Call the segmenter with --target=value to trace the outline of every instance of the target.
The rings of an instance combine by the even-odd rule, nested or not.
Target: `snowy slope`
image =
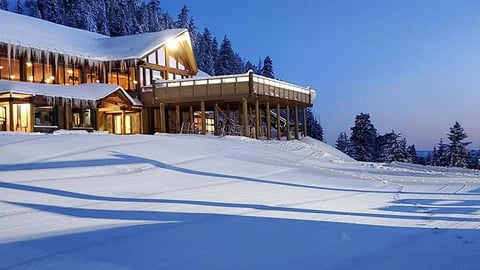
[[[480,179],[477,171],[426,167],[402,164],[377,164],[356,162],[331,147],[308,138],[298,141],[259,141],[238,137],[159,135],[118,136],[99,134],[69,134],[56,135],[0,133],[0,269],[478,269],[477,259],[480,254]]]

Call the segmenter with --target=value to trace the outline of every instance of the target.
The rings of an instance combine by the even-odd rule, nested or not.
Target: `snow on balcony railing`
[[[182,86],[208,85],[225,84],[244,82],[250,82],[250,72],[243,74],[228,75],[220,76],[216,76],[201,78],[193,78],[173,80],[168,81],[164,80],[157,80],[155,84],[156,88],[184,87]],[[316,97],[316,92],[308,87],[302,87],[289,83],[254,74],[252,74],[253,83],[258,83],[278,88],[286,89],[295,92],[311,95],[312,100]],[[149,92],[153,91],[152,86],[146,86],[141,88],[143,92]]]

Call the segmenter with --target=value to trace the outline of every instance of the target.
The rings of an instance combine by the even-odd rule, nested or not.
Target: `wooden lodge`
[[[256,75],[251,72],[229,76],[197,77],[198,70],[188,31],[184,29],[173,29],[160,32],[117,37],[110,37],[0,10],[3,26],[0,30],[0,131],[41,132],[50,132],[58,129],[100,131],[106,131],[113,134],[152,134],[156,132],[173,133],[226,134],[248,136],[258,138],[299,138],[301,134],[306,135],[306,127],[303,123],[306,108],[311,106],[316,93],[311,89]]]

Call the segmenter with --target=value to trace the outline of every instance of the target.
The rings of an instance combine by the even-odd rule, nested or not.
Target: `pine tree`
[[[434,147],[434,149],[432,159],[432,164],[430,165],[437,166],[446,166],[448,165],[447,158],[447,146],[448,145],[444,144],[442,137],[438,145],[438,148]]]
[[[26,0],[25,2],[25,6],[27,10],[25,13],[26,15],[37,18],[42,18],[41,15],[40,11],[38,7],[38,4],[36,0]]]
[[[38,0],[37,3],[41,16],[42,19],[50,21],[56,23],[60,24],[64,24],[65,18],[65,12],[63,3],[59,0]]]
[[[249,61],[248,60],[245,64],[244,72],[247,72],[251,70],[252,71],[253,71],[257,68]]]
[[[359,161],[374,161],[375,157],[376,140],[377,136],[377,132],[370,120],[370,117],[368,113],[362,113],[357,115],[355,121],[355,125],[351,128],[352,132],[350,139],[350,143],[351,147],[349,150],[349,155],[355,159]]]
[[[215,56],[214,55],[214,51],[217,51],[212,47],[214,46],[211,34],[207,27],[205,28],[203,34],[198,37],[197,42],[198,44],[196,48],[197,50],[196,57],[197,55],[197,60],[198,68],[206,73],[210,75],[214,75],[215,73],[214,60]]]
[[[263,60],[262,62],[261,58],[259,58],[258,65],[256,66],[256,70],[254,70],[254,73],[260,75],[262,75],[263,65]]]
[[[0,9],[4,10],[8,10],[8,4],[7,0],[0,0]]]
[[[23,5],[21,1],[19,0],[17,0],[15,8],[15,12],[18,14],[22,14],[24,13],[23,9]]]
[[[346,133],[347,132],[341,132],[338,136],[335,146],[335,148],[339,150],[344,153],[349,153],[347,152],[349,143]]]
[[[264,59],[263,63],[263,67],[261,71],[261,75],[270,78],[274,78],[273,63],[270,57],[268,56]]]
[[[407,147],[408,157],[407,163],[408,162],[414,164],[418,164],[419,162],[416,152],[416,149],[414,144],[412,145]]]
[[[307,132],[308,136],[309,136],[316,139],[320,141],[324,141],[323,130],[323,129],[317,118],[314,117],[312,110],[309,107],[306,111],[306,118]]]
[[[468,137],[463,128],[457,120],[454,125],[454,126],[450,128],[450,133],[446,135],[450,141],[450,143],[447,148],[447,158],[448,166],[468,168],[469,160],[470,159],[468,150],[466,148],[471,142],[461,142]]]
[[[168,12],[165,12],[162,16],[161,24],[161,28],[164,30],[171,29],[175,28],[175,23],[174,21]]]
[[[230,75],[235,73],[233,69],[236,67],[236,57],[234,51],[233,51],[231,43],[227,36],[225,35],[218,54],[218,58],[215,64],[215,75]]]
[[[407,162],[409,154],[408,154],[406,146],[406,140],[403,138],[401,138],[401,135],[396,133],[393,131],[380,136],[379,136],[377,140],[378,148],[379,150],[378,161],[383,162],[391,162],[395,161],[402,162]]]
[[[158,0],[151,0],[146,6],[146,11],[145,9],[146,16],[147,17],[143,19],[146,21],[147,31],[150,32],[155,32],[165,30],[162,26],[162,13],[163,13],[160,6],[160,1]]]

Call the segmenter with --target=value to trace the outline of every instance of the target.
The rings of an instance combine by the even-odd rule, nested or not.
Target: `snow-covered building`
[[[189,33],[186,29],[174,29],[158,32],[116,37],[112,37],[60,25],[39,19],[0,10],[1,25],[0,30],[0,131],[51,131],[57,129],[81,129],[106,131],[116,134],[147,134],[157,132],[181,132],[187,130],[206,133],[205,111],[212,111],[215,132],[219,134],[221,124],[240,127],[241,134],[260,136],[263,122],[266,136],[271,137],[272,124],[279,129],[282,117],[278,117],[276,123],[272,119],[272,109],[295,108],[295,137],[298,137],[299,128],[298,111],[310,106],[315,92],[309,89],[255,75],[251,73],[218,77],[196,77],[198,71]],[[194,112],[203,117],[194,125]],[[287,134],[290,125],[283,119]]]

